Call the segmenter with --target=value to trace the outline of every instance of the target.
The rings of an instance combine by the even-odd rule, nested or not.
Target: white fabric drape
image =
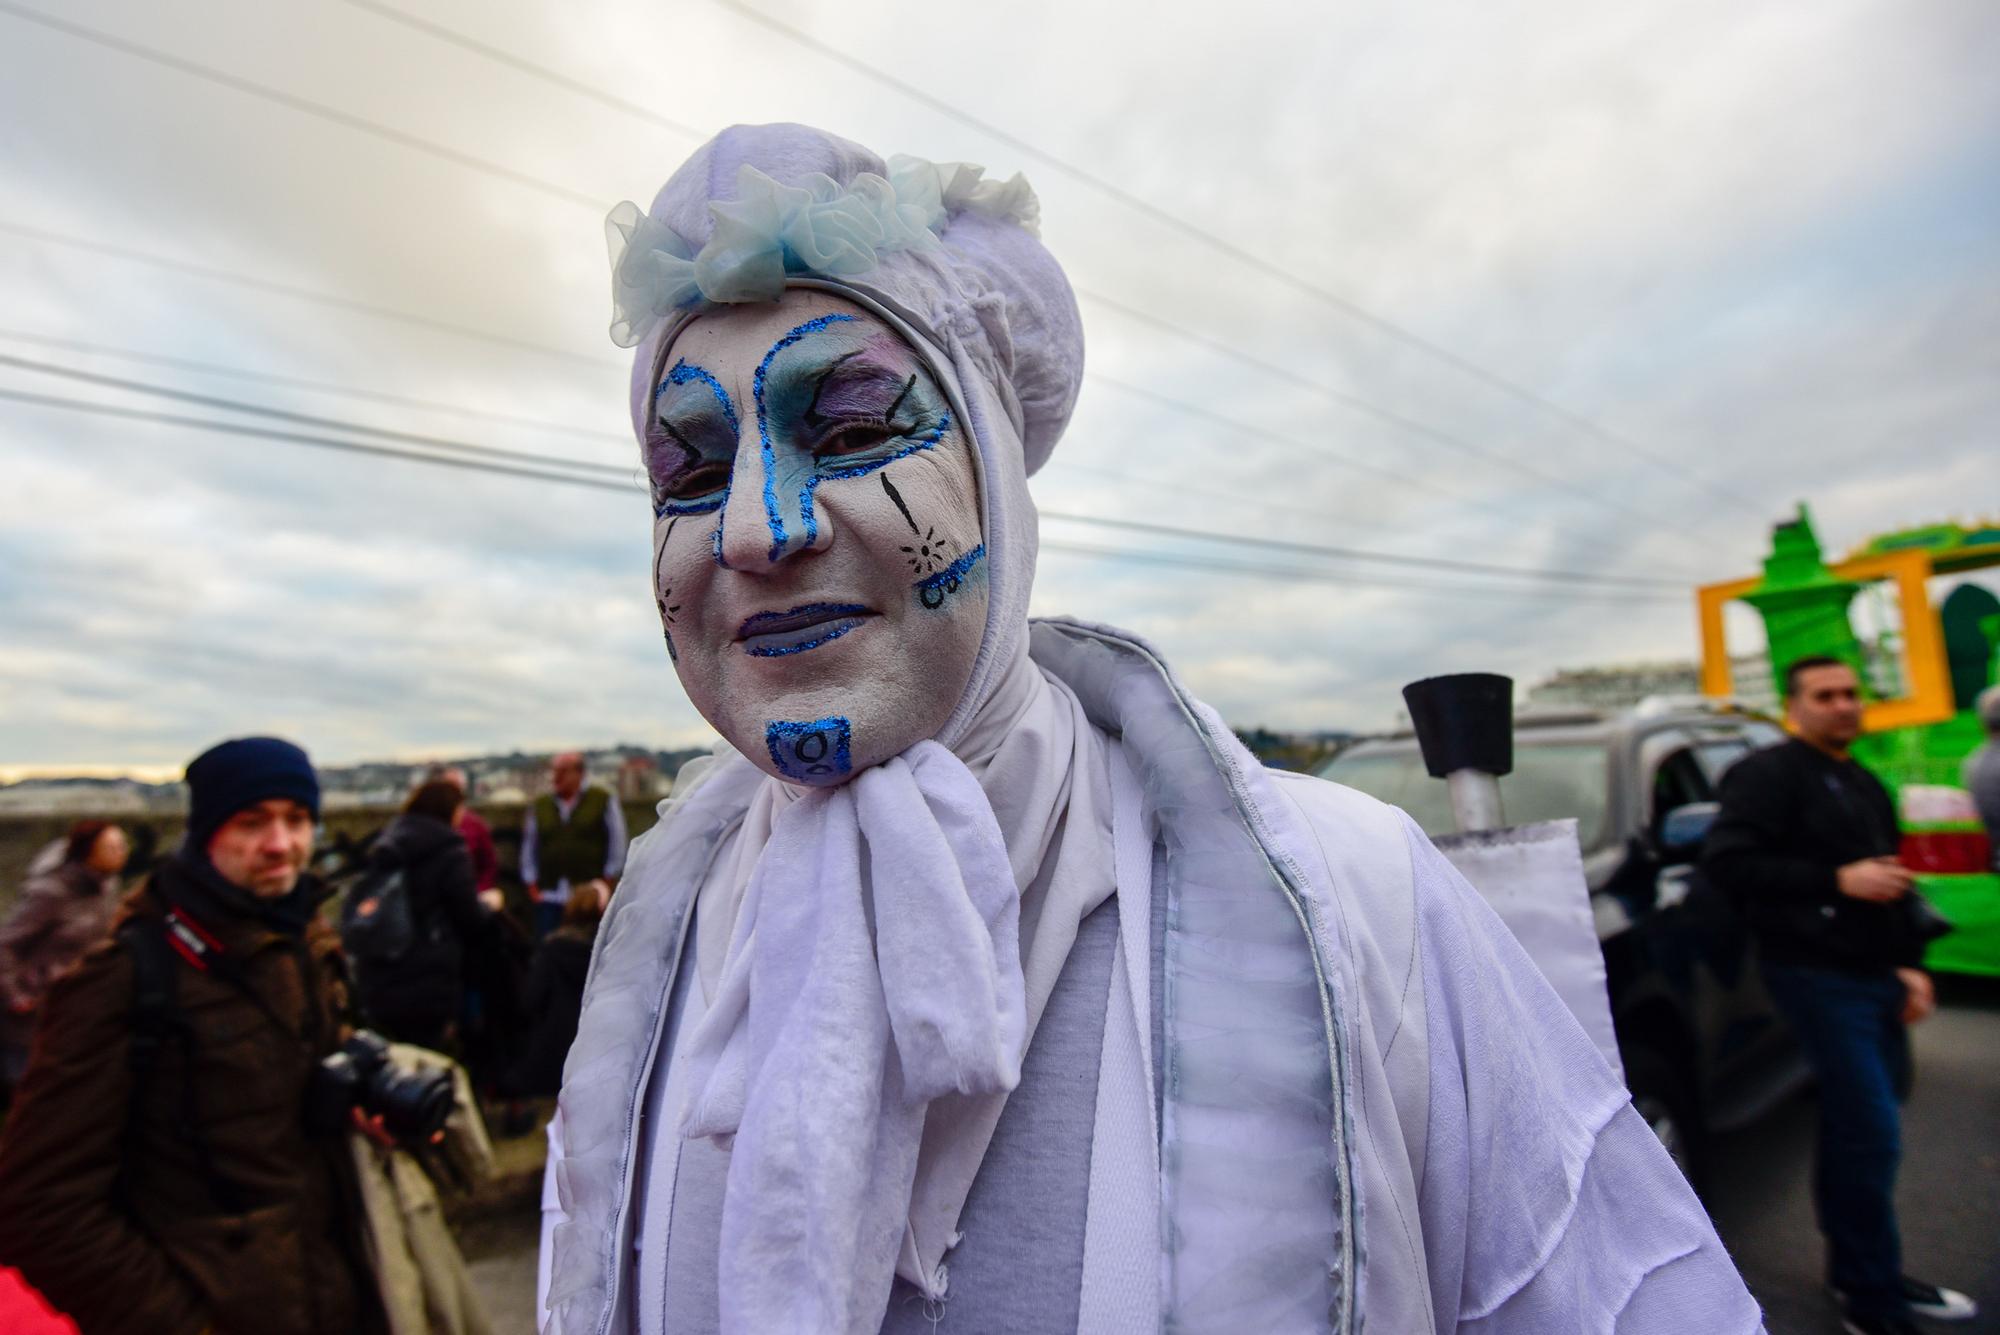
[[[1072,692],[1027,661],[1025,641],[954,752],[929,740],[831,790],[794,789],[772,778],[752,800],[734,849],[719,858],[698,904],[698,961],[709,1009],[684,1052],[691,1094],[682,1130],[732,1146],[720,1244],[720,1316],[724,1331],[791,1329],[870,1331],[878,1327],[896,1271],[932,1297],[944,1293],[943,1257],[1030,1037],[1085,916],[1113,892],[1108,741],[1090,726]]]

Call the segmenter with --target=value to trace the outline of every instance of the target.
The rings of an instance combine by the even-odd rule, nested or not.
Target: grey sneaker
[[[1923,1282],[1906,1275],[1902,1277],[1902,1291],[1907,1306],[1912,1315],[1934,1320],[1952,1322],[1970,1320],[1978,1314],[1978,1304],[1964,1293]]]
[[[1930,1284],[1906,1275],[1901,1278],[1901,1293],[1910,1315],[1940,1321],[1953,1322],[1970,1320],[1978,1314],[1978,1305],[1972,1298],[1958,1291]],[[1828,1291],[1842,1308],[1848,1307],[1847,1293],[1829,1284]],[[1849,1317],[1850,1329],[1856,1329],[1853,1323],[1860,1318]],[[1892,1325],[1884,1329],[1897,1329]]]

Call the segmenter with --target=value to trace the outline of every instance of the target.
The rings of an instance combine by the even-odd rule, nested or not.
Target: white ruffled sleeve
[[[1495,1335],[1504,1332],[1734,1333],[1760,1330],[1762,1317],[1694,1193],[1631,1104],[1623,1084],[1498,918],[1415,826],[1409,826],[1430,1064],[1430,1096],[1420,1211],[1438,1329]]]

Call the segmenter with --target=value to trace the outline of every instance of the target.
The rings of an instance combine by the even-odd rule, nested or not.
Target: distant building
[[[1610,710],[1633,708],[1648,697],[1665,696],[1693,697],[1702,694],[1699,665],[1692,661],[1658,661],[1609,666],[1561,669],[1528,689],[1525,703],[1532,707],[1580,707]],[[1733,696],[1754,708],[1769,711],[1777,704],[1767,658],[1760,654],[1731,658]]]
[[[653,755],[627,755],[616,769],[615,791],[622,802],[639,802],[652,801],[665,796],[670,785]]]
[[[186,792],[179,783],[147,784],[128,779],[63,778],[59,779],[30,779],[0,787],[0,815],[66,815],[80,817],[111,817],[179,811],[185,808]]]
[[[1280,732],[1261,727],[1234,730],[1238,739],[1267,767],[1311,773],[1335,754],[1355,736],[1350,732],[1339,730],[1330,731]]]

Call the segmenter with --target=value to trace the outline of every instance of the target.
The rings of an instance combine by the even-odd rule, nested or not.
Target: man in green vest
[[[598,879],[613,887],[623,870],[628,840],[623,814],[618,802],[603,787],[585,787],[585,762],[580,752],[556,754],[550,766],[551,791],[537,798],[525,811],[519,872],[534,905],[536,938],[544,937],[559,924],[570,895]]]

